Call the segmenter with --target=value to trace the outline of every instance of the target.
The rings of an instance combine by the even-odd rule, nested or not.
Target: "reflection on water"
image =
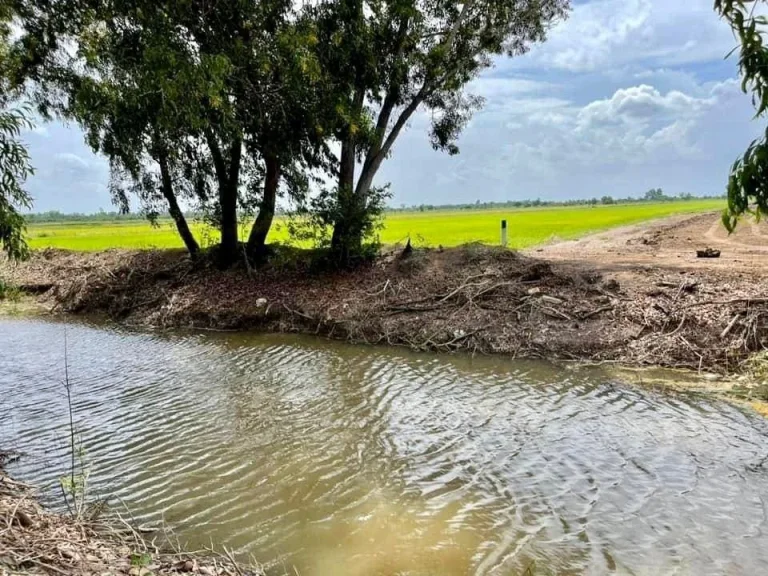
[[[768,563],[766,512],[768,471],[759,465],[768,453],[767,424],[726,404],[617,386],[602,372],[568,372],[550,366],[499,359],[421,355],[293,337],[225,335],[158,335],[68,324],[70,374],[75,385],[75,411],[96,490],[125,498],[143,522],[165,518],[191,546],[217,542],[276,566],[295,566],[301,575],[502,575],[521,573],[535,561],[535,574],[759,574]],[[0,446],[13,445],[28,453],[12,471],[30,482],[52,482],[65,467],[66,421],[62,392],[64,324],[1,320],[0,329],[0,408],[13,407],[12,416],[0,423]]]

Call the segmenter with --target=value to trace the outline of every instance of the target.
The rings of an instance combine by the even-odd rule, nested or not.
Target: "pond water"
[[[91,492],[123,498],[140,522],[166,521],[191,548],[212,543],[254,556],[275,573],[298,571],[302,576],[413,575],[602,574],[760,574],[768,567],[768,423],[727,403],[624,385],[606,371],[576,370],[499,358],[413,354],[400,350],[354,346],[297,336],[222,334],[155,334],[92,325],[1,319],[0,330],[0,447],[19,449],[26,455],[9,470],[19,479],[51,487],[67,469],[67,408],[63,386],[65,330],[76,425],[91,472]]]

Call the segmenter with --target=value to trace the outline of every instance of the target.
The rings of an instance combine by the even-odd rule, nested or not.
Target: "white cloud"
[[[663,93],[651,86],[643,84],[617,90],[609,97],[593,101],[581,106],[563,99],[550,99],[509,101],[501,114],[515,118],[514,125],[507,122],[506,126],[518,134],[535,124],[537,132],[523,135],[524,141],[507,146],[510,160],[527,156],[526,162],[539,166],[540,170],[556,170],[566,162],[590,165],[619,162],[639,162],[645,160],[648,154],[666,146],[678,153],[694,153],[696,148],[689,140],[689,134],[696,126],[701,115],[718,103],[715,95],[702,98],[675,91]],[[482,114],[488,123],[493,123],[500,115],[499,109],[492,108]]]
[[[640,194],[648,188],[660,186],[671,193],[720,194],[730,164],[761,127],[752,123],[749,98],[740,93],[738,82],[731,79],[715,82],[681,82],[685,89],[660,89],[648,83],[629,84],[586,102],[579,101],[584,88],[602,93],[607,80],[599,76],[584,74],[540,94],[521,92],[489,102],[460,141],[461,155],[452,159],[429,151],[423,143],[423,134],[412,130],[398,146],[392,159],[386,163],[381,181],[392,180],[396,203],[468,202],[475,199],[504,200],[538,197],[558,198]],[[497,93],[506,92],[498,85]],[[552,92],[561,96],[545,96]]]
[[[525,78],[501,78],[500,77],[482,77],[473,81],[468,88],[468,92],[496,101],[506,98],[515,97],[526,94],[540,94],[544,92],[552,92],[558,89],[557,85],[547,82]]]
[[[535,48],[523,65],[544,65],[573,72],[596,71],[630,63],[643,62],[658,65],[677,65],[701,62],[724,57],[735,44],[729,29],[714,13],[712,0],[596,0],[576,5],[569,19],[553,29],[547,42]]]

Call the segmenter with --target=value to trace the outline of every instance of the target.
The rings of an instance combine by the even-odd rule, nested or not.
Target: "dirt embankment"
[[[184,327],[224,330],[251,329],[313,333],[363,343],[382,343],[424,350],[499,353],[516,357],[620,362],[629,365],[655,365],[721,372],[736,371],[750,354],[762,350],[768,336],[768,295],[764,287],[768,269],[768,236],[758,227],[745,222],[737,235],[729,238],[718,230],[715,214],[678,218],[606,232],[577,241],[552,244],[522,254],[473,244],[448,250],[416,250],[407,260],[390,253],[371,267],[351,272],[314,273],[290,260],[256,271],[238,269],[223,273],[208,267],[194,266],[182,253],[173,251],[152,252],[120,251],[87,254],[48,250],[36,253],[29,263],[0,271],[55,311],[81,314],[100,313],[125,323],[165,328]],[[694,250],[710,245],[723,251],[720,260],[698,260]]]

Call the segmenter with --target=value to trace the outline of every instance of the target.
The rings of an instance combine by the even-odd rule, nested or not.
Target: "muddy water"
[[[621,385],[605,373],[569,370],[502,359],[414,355],[396,350],[350,346],[297,337],[225,335],[161,335],[68,324],[70,376],[74,384],[75,416],[85,455],[92,468],[91,490],[124,498],[142,523],[164,519],[192,546],[214,542],[257,557],[278,573],[296,568],[301,575],[508,575],[530,570],[535,574],[760,574],[768,564],[768,424],[722,402],[686,396],[672,396]],[[27,454],[11,471],[28,481],[52,484],[66,468],[66,407],[62,392],[64,324],[0,319],[0,446],[12,445]]]

